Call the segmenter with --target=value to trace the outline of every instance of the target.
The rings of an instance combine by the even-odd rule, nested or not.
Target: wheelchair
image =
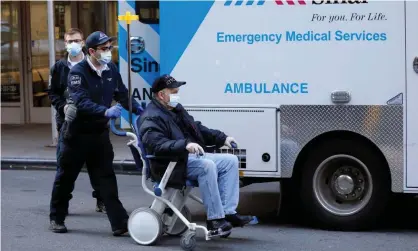
[[[168,180],[176,164],[176,160],[171,158],[166,171],[159,183],[152,181],[153,185],[153,191],[148,187],[146,181],[151,178],[149,160],[164,158],[159,156],[147,155],[145,149],[139,139],[139,131],[137,127],[137,123],[140,117],[138,116],[134,121],[134,129],[138,135],[138,137],[135,133],[118,130],[115,126],[115,119],[110,120],[110,128],[114,135],[131,138],[127,144],[133,155],[135,163],[139,170],[139,165],[142,161],[142,186],[144,191],[155,198],[150,207],[142,207],[135,210],[130,214],[128,221],[128,232],[132,239],[138,244],[148,246],[155,245],[164,234],[171,236],[181,236],[180,244],[183,250],[188,251],[192,251],[196,245],[196,239],[195,237],[197,229],[203,230],[206,241],[215,237],[228,238],[232,231],[224,232],[220,232],[220,230],[209,230],[204,226],[191,222],[191,213],[185,204],[189,197],[203,205],[203,201],[198,197],[190,193],[192,189],[199,186],[197,181],[187,180],[186,185],[183,189],[165,188]],[[258,224],[257,218],[253,215],[253,221],[249,223],[251,225]],[[232,147],[236,148],[236,145]]]

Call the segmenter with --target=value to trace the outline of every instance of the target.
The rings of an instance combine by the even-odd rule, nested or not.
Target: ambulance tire
[[[357,231],[369,229],[377,223],[387,206],[391,193],[391,179],[389,169],[383,156],[376,148],[364,141],[352,139],[331,139],[322,142],[312,149],[302,167],[301,184],[299,192],[301,207],[305,212],[308,219],[316,226],[323,229],[347,231]],[[340,203],[348,200],[353,203],[358,205],[345,208]],[[336,200],[337,193],[340,201]]]

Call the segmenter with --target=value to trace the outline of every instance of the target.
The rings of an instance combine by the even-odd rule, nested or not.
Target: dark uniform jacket
[[[68,94],[66,91],[67,89],[67,84],[68,74],[70,70],[68,63],[68,56],[67,53],[65,57],[58,61],[51,67],[50,71],[50,75],[51,79],[47,91],[52,104],[56,110],[56,122],[57,130],[59,131],[63,124],[65,115],[64,114],[64,106],[67,104],[66,101]]]
[[[108,128],[108,119],[105,115],[106,110],[111,107],[113,99],[120,103],[124,109],[129,109],[129,102],[128,91],[123,82],[120,74],[116,66],[112,62],[107,65],[109,69],[102,72],[101,77],[91,68],[86,58],[70,70],[68,77],[68,89],[70,101],[77,107],[77,113],[76,118],[72,121],[73,133],[101,133]],[[137,114],[143,110],[138,103],[132,98],[132,109],[133,113]]]
[[[186,145],[191,142],[197,143],[205,149],[206,146],[211,146],[222,147],[227,137],[224,133],[218,130],[210,129],[204,126],[198,121],[194,121],[194,118],[179,104],[172,112],[167,109],[156,100],[152,100],[148,105],[144,112],[141,116],[138,127],[142,142],[146,150],[147,154],[158,156],[176,156],[178,160],[177,164],[173,171],[167,184],[168,187],[180,188],[186,185],[188,152],[186,149]],[[156,181],[160,181],[170,161],[166,160],[150,160],[151,170],[151,178]]]

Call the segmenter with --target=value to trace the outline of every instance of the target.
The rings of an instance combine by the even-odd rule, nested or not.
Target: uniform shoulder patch
[[[80,86],[81,84],[81,76],[79,75],[72,75],[70,78],[70,82],[71,86],[76,87]]]

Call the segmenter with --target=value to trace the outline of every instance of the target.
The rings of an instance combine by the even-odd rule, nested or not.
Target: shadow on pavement
[[[311,228],[292,220],[298,216],[296,215],[291,215],[291,219],[284,219],[277,215],[277,206],[279,202],[279,186],[277,182],[271,182],[273,183],[255,184],[242,188],[241,187],[240,200],[238,211],[241,214],[257,215],[260,224],[267,226],[289,226],[301,228]],[[372,232],[401,232],[410,231],[414,232],[418,231],[418,199],[410,198],[402,198],[393,202],[389,208],[384,221],[377,224],[376,229]],[[205,221],[204,207],[196,203],[193,207],[194,211],[192,209],[193,219],[195,221]],[[196,202],[188,202],[192,204]]]

